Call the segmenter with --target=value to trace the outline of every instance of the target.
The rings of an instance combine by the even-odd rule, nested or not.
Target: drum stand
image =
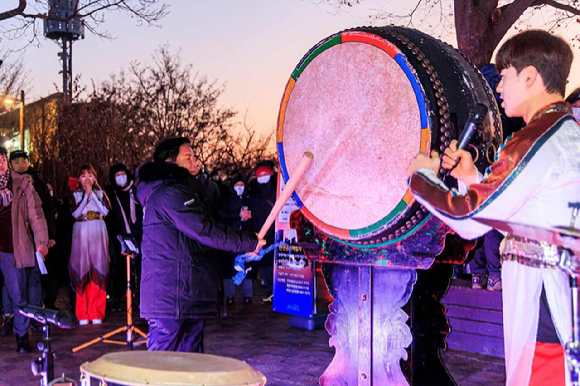
[[[565,352],[567,365],[570,372],[570,378],[572,386],[580,386],[580,319],[579,310],[580,290],[579,286],[580,274],[580,260],[567,249],[563,249],[561,253],[560,266],[570,277],[570,283],[572,310],[572,333],[571,340],[565,346]]]
[[[123,253],[126,257],[127,265],[127,290],[126,294],[127,300],[127,325],[110,332],[72,349],[73,354],[74,353],[100,342],[121,345],[127,345],[131,349],[146,342],[147,335],[139,329],[133,325],[132,308],[131,270],[131,259],[135,257],[131,254]],[[123,332],[126,332],[126,342],[107,339],[110,337]],[[136,335],[139,335],[146,340],[137,340],[140,338]]]
[[[38,349],[42,352],[42,356],[31,362],[31,371],[36,376],[40,376],[40,386],[48,386],[50,382],[54,379],[54,360],[56,357],[56,353],[52,351],[50,333],[50,325],[46,323],[42,325],[43,337],[43,342],[38,344]]]
[[[580,386],[580,317],[579,313],[580,309],[580,288],[579,284],[580,276],[580,258],[569,250],[564,248],[561,253],[561,258],[559,264],[560,268],[566,272],[570,278],[571,299],[572,307],[572,335],[571,339],[565,346],[566,361],[570,372],[570,381],[573,386]],[[573,208],[573,212],[571,221],[570,228],[575,229],[575,221],[580,207],[580,203],[570,203],[569,207]]]

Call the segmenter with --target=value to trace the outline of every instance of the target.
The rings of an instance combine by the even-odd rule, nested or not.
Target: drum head
[[[295,196],[305,216],[323,231],[342,239],[359,239],[381,229],[397,219],[413,200],[407,189],[406,165],[421,151],[428,152],[430,136],[421,89],[404,58],[395,46],[375,35],[347,32],[338,37],[338,42],[323,44],[298,66],[287,86],[280,114],[278,130],[278,147],[283,174],[291,175],[305,150],[314,153],[314,162],[297,187]]]
[[[190,353],[134,351],[107,354],[92,362],[88,362],[81,365],[81,372],[85,375],[121,385],[178,385],[221,386],[248,385],[257,386],[266,384],[266,378],[259,372],[253,369],[245,362],[235,359],[210,355]]]

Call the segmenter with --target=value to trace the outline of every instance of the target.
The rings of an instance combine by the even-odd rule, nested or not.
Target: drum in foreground
[[[367,28],[363,27],[341,32],[322,40],[307,53],[294,70],[288,82],[282,99],[277,128],[277,142],[282,174],[287,181],[303,153],[309,151],[315,155],[312,165],[296,189],[294,199],[305,217],[320,230],[338,241],[358,248],[387,246],[398,242],[414,233],[423,223],[427,215],[407,189],[406,169],[411,159],[421,152],[428,154],[432,150],[443,151],[460,132],[472,108],[479,102],[489,107],[489,113],[472,142],[480,171],[488,166],[502,140],[501,126],[498,109],[492,93],[480,73],[452,47],[419,31],[400,27]]]
[[[139,386],[143,385],[152,386],[245,386],[261,386],[266,384],[266,379],[263,374],[249,366],[246,362],[230,358],[211,355],[191,353],[134,351],[107,354],[92,362],[88,362],[81,365],[81,380],[83,386],[99,385],[117,386]]]

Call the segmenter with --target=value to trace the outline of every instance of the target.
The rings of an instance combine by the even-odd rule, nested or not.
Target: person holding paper
[[[35,257],[35,251],[39,252],[44,257],[48,252],[48,230],[41,201],[33,186],[33,181],[30,175],[13,173],[8,169],[7,152],[6,148],[0,147],[0,267],[14,308],[14,323],[13,328],[17,343],[16,352],[29,352],[30,348],[28,336],[29,320],[18,312],[18,308],[28,303],[27,292],[27,280],[36,275],[31,275],[31,271],[38,270]]]

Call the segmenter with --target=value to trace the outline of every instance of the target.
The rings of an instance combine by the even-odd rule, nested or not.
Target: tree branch
[[[543,4],[551,6],[557,9],[559,9],[570,13],[576,15],[580,15],[580,9],[578,9],[570,5],[559,3],[558,1],[550,0],[544,0],[542,1],[538,1],[533,5],[541,5]]]
[[[498,18],[498,21],[496,25],[496,35],[500,40],[509,30],[512,26],[528,8],[534,5],[537,0],[517,0],[507,5],[503,6],[499,9],[501,13]]]
[[[17,7],[11,10],[0,13],[0,21],[15,17],[23,14],[24,11],[27,5],[27,0],[19,0],[19,3]]]
[[[29,25],[37,20],[53,20],[61,22],[67,22],[74,19],[80,19],[88,31],[102,38],[109,39],[113,38],[106,32],[100,32],[100,27],[104,23],[107,12],[126,12],[136,19],[138,25],[146,24],[151,25],[160,20],[168,14],[170,8],[164,0],[87,0],[75,2],[75,8],[65,15],[55,12],[51,12],[50,6],[44,1],[39,0],[33,1],[19,0],[19,5],[12,10],[0,13],[0,20],[15,19],[10,32],[0,30],[0,36],[14,34],[16,29],[21,29],[23,33],[29,32]],[[34,35],[31,40],[35,40],[37,35]],[[36,33],[35,27],[32,32]]]

